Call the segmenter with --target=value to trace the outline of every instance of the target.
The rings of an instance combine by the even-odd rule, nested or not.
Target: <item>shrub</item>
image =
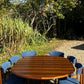
[[[16,51],[19,47],[20,46],[21,48],[21,46],[29,44],[27,45],[40,44],[44,42],[45,42],[45,37],[42,37],[40,33],[36,30],[33,30],[29,25],[27,22],[23,22],[21,18],[14,18],[16,19],[12,18],[2,18],[2,25],[0,33],[0,37],[1,39],[0,40],[2,41],[0,41],[3,47],[10,47],[8,48],[16,47]]]

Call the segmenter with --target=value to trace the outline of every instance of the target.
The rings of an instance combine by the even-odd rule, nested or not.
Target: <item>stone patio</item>
[[[64,41],[62,45],[61,45],[57,48],[54,50],[59,51],[60,51],[65,53],[65,57],[69,56],[67,55],[75,56],[78,60],[78,62],[82,63],[84,67],[84,41],[71,40],[73,41],[69,40],[71,41]]]

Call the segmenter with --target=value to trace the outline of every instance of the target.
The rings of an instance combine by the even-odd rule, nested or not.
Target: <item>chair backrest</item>
[[[6,71],[11,65],[11,63],[10,62],[6,62],[2,64],[1,67],[3,69],[3,73],[6,73]]]
[[[27,51],[25,52],[24,52],[21,54],[23,58],[24,57],[33,56],[37,55],[37,52],[35,51]]]
[[[67,56],[67,59],[69,59],[71,63],[72,62],[74,64],[75,64],[77,59],[75,58],[77,57],[71,56]]]
[[[12,63],[10,64],[15,64],[16,62],[20,60],[20,56],[14,56],[12,57],[8,60]]]
[[[84,66],[80,63],[76,63],[75,66],[77,69],[77,74],[81,75],[83,67]]]
[[[50,50],[49,55],[55,56],[64,57],[64,53],[63,52],[55,51],[51,51]]]

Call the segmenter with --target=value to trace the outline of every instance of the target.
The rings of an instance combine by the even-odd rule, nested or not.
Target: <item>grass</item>
[[[11,56],[18,55],[21,57],[21,53],[25,51],[33,50],[33,51],[37,51],[37,53],[39,55],[49,54],[49,51],[55,50],[55,48],[57,48],[58,46],[61,45],[63,41],[60,40],[54,39],[52,41],[47,42],[40,45],[39,45],[36,44],[36,45],[27,45],[27,46],[25,46],[25,47],[21,48],[16,53],[12,53],[10,57],[8,53],[6,53],[4,54],[4,57],[2,55],[0,55],[0,66],[3,62],[7,61]],[[13,52],[12,50],[11,52]],[[8,56],[7,58],[6,56]],[[5,58],[6,58],[6,59]],[[5,60],[4,60],[5,59]]]
[[[49,53],[49,51],[55,50],[55,48],[59,46],[62,42],[61,40],[54,40],[56,39],[52,40],[52,42],[47,42],[42,45],[38,45],[30,46],[26,46],[25,51],[28,50],[33,50],[37,51],[38,55],[50,54]]]

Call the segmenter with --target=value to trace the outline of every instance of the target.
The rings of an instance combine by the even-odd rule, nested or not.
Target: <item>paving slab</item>
[[[62,45],[61,45],[54,50],[59,51],[60,51],[65,53],[65,57],[69,56],[67,55],[75,56],[78,60],[78,62],[82,63],[84,67],[84,41],[71,40],[69,41],[63,41]]]

